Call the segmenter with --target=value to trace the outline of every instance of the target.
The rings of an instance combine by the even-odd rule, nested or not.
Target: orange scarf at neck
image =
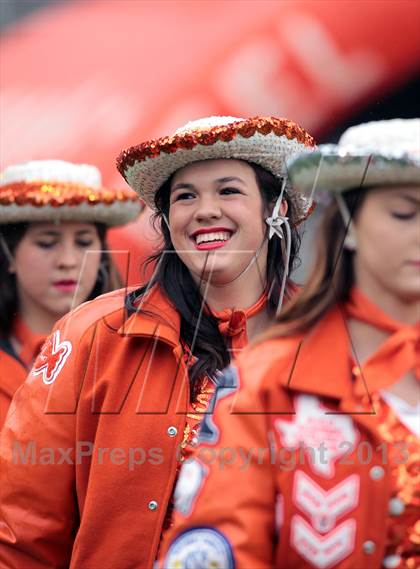
[[[16,317],[13,323],[12,334],[16,339],[20,345],[19,359],[29,368],[32,364],[39,352],[47,336],[46,334],[33,333],[20,317]]]
[[[267,303],[267,292],[264,292],[256,302],[250,307],[246,309],[227,309],[217,312],[212,310],[212,314],[218,321],[218,326],[221,334],[230,338],[231,338],[231,351],[233,356],[237,355],[248,343],[247,330],[246,331],[247,320],[262,311],[265,307]]]
[[[386,341],[379,348],[363,365],[363,373],[366,377],[371,389],[385,388],[401,378],[409,371],[414,371],[418,380],[420,380],[420,321],[413,325],[407,325],[394,320],[383,312],[358,289],[354,288],[351,293],[349,301],[345,308],[348,316],[371,325],[390,334]]]

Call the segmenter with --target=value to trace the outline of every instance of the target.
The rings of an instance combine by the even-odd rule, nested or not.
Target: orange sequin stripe
[[[311,147],[315,145],[313,137],[297,124],[290,120],[273,117],[256,117],[216,127],[197,128],[174,135],[151,140],[123,151],[117,159],[117,168],[123,176],[127,166],[131,167],[136,162],[159,156],[162,152],[170,154],[180,149],[191,149],[198,145],[212,145],[219,141],[229,142],[239,135],[245,138],[250,138],[257,132],[263,135],[273,133],[277,136],[285,136],[290,140],[294,139],[306,146]]]
[[[82,184],[59,182],[52,182],[35,181],[31,182],[17,182],[0,187],[0,206],[7,206],[15,204],[20,206],[29,205],[40,207],[47,205],[57,208],[63,206],[76,206],[85,203],[92,205],[101,204],[110,205],[117,201],[138,201],[138,197],[132,190],[128,189],[111,190],[104,188],[92,188]]]

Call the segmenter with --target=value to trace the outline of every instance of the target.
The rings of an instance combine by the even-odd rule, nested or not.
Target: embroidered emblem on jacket
[[[180,569],[201,568],[224,569],[233,569],[234,565],[232,553],[232,549],[226,537],[221,533],[211,528],[194,528],[183,533],[176,538],[170,546],[163,564],[163,569]]]
[[[359,500],[359,495],[360,477],[355,474],[350,476],[329,490],[327,491],[322,488],[314,481],[302,471],[297,471],[294,478],[293,500],[297,507],[307,514],[310,519],[313,526],[319,533],[326,533],[333,529],[336,523],[336,520],[357,507]]]
[[[190,515],[191,511],[196,498],[203,485],[204,478],[207,476],[208,469],[196,459],[190,459],[185,461],[181,469],[174,495],[175,503],[175,507],[182,515],[186,516]]]
[[[200,427],[199,438],[200,443],[216,444],[219,438],[220,432],[213,420],[213,415],[218,401],[234,393],[239,386],[239,382],[237,369],[233,366],[229,366],[223,373],[219,373],[216,379],[216,385],[215,392],[206,413],[205,413]]]
[[[50,384],[54,382],[64,365],[72,350],[72,345],[69,340],[60,342],[60,331],[56,330],[52,335],[48,337],[41,351],[36,360],[32,369],[33,376],[42,375],[42,379],[45,384]]]
[[[328,414],[329,410],[322,405],[316,396],[300,395],[295,398],[295,409],[296,413],[292,421],[287,421],[277,418],[274,423],[276,429],[280,436],[281,444],[285,447],[292,449],[303,448],[310,466],[316,473],[331,479],[335,473],[335,461],[341,456],[348,454],[350,448],[354,447],[359,437],[351,417],[346,415],[340,415]]]
[[[291,543],[294,549],[311,565],[320,569],[326,569],[338,563],[354,551],[355,545],[356,523],[354,519],[350,519],[345,521],[326,535],[321,535],[314,530],[301,516],[297,515],[292,517],[291,526]]]

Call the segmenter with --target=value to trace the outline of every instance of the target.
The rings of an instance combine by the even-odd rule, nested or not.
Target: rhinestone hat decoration
[[[151,208],[155,209],[154,197],[157,191],[170,176],[179,169],[193,162],[211,159],[238,159],[259,164],[280,179],[287,178],[286,159],[295,154],[314,147],[314,140],[303,128],[288,119],[272,117],[257,117],[248,119],[214,116],[190,122],[176,131],[173,135],[151,140],[123,151],[117,159],[117,168],[129,184],[146,202]],[[311,205],[306,199],[295,192],[288,185],[286,192],[293,203],[298,214],[295,224],[301,221],[308,215]]]
[[[135,193],[128,189],[113,190],[101,187],[101,175],[96,167],[84,164],[75,164],[58,160],[41,160],[8,166],[0,176],[0,223],[8,223],[45,221],[75,221],[100,222],[110,226],[121,225],[134,220],[139,214],[143,206]]]

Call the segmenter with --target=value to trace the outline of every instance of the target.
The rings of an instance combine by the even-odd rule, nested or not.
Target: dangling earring
[[[357,247],[356,237],[353,230],[351,230],[351,226],[345,237],[344,242],[343,244],[345,249],[349,251],[356,251]]]

